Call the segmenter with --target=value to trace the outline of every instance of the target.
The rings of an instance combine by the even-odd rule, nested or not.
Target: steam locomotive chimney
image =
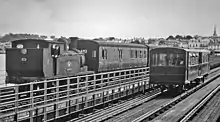
[[[70,37],[69,39],[71,40],[70,44],[71,50],[73,49],[77,49],[78,45],[78,37]]]
[[[68,51],[69,47],[68,45],[69,43],[67,39],[62,37],[57,40],[59,42],[64,42],[64,50],[67,51]]]

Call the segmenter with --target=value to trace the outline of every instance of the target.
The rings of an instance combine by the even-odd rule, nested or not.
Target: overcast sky
[[[0,34],[11,33],[29,33],[49,35],[66,36],[76,36],[85,38],[106,37],[112,36],[122,38],[143,37],[147,38],[160,37],[166,37],[170,35],[188,35],[186,34],[194,35],[209,36],[213,34],[213,28],[215,23],[217,26],[217,32],[220,36],[220,0],[0,0]]]

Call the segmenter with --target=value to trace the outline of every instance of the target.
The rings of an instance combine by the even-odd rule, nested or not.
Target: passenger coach
[[[158,48],[152,49],[150,53],[150,83],[153,84],[158,84],[162,86],[163,87],[172,87],[177,85],[181,87],[182,88],[187,84],[193,83],[194,82],[199,83],[199,82],[204,80],[204,78],[208,75],[210,68],[209,61],[209,57],[210,51],[206,50],[187,49],[168,47],[160,47]]]
[[[88,70],[98,72],[114,71],[115,70],[126,69],[138,67],[142,67],[147,66],[148,62],[148,54],[149,50],[148,46],[140,44],[122,43],[114,42],[110,42],[103,40],[86,40],[82,39],[74,40],[73,38],[69,38],[71,39],[70,48],[75,48],[82,51],[85,55],[86,60],[85,64],[88,66]]]

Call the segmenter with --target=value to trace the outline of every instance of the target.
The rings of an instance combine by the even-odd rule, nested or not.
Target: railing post
[[[46,81],[42,81],[44,82],[44,105],[48,104],[47,103],[47,90],[48,86],[47,88],[47,82]],[[47,119],[46,107],[44,107],[44,121],[48,120]]]
[[[77,105],[76,110],[79,110],[80,106],[79,108],[80,105],[78,101],[80,101],[77,99],[79,99],[78,95],[79,97],[79,77],[76,77],[77,82],[76,95],[77,93],[76,97],[77,95],[76,104]]]
[[[86,76],[85,82],[86,86],[85,84],[86,90],[87,95],[89,93],[88,90],[89,92],[89,87],[88,76]]]
[[[101,82],[100,84],[101,86],[101,90],[104,86],[103,74],[101,74],[101,80],[100,78]]]
[[[94,81],[93,88],[95,91],[96,87],[96,83],[97,79],[96,81],[96,76],[95,74],[93,79],[94,79],[93,83]]]
[[[19,94],[19,86],[18,84],[15,88],[15,114],[14,118],[16,122],[18,121],[18,106],[19,96],[18,92]]]
[[[33,117],[34,109],[34,105],[33,98],[34,100],[33,96],[34,98],[33,93],[33,82],[31,82],[30,85],[30,99],[31,105],[30,118],[30,122],[33,122]]]
[[[59,110],[58,106],[59,98],[59,81],[57,78],[55,82],[56,82],[56,84],[55,97],[56,95],[55,100],[56,98],[55,107],[56,114],[55,115],[55,120],[59,115]]]
[[[67,97],[68,101],[67,106],[67,112],[69,116],[70,112],[70,79],[68,77],[67,82]]]

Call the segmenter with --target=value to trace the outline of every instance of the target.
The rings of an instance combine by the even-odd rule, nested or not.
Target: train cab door
[[[51,47],[51,55],[53,59],[53,65],[54,75],[58,74],[57,73],[57,59],[60,54],[60,46],[57,44],[52,44]]]

